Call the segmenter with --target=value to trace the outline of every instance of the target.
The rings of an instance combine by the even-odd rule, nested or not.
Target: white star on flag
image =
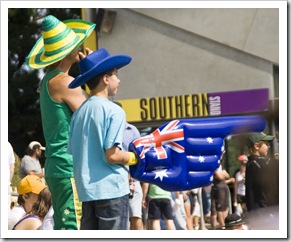
[[[168,175],[166,173],[167,169],[162,169],[164,170],[157,170],[152,172],[156,173],[155,178],[153,179],[160,178],[161,182],[163,179],[163,177],[168,177]]]
[[[199,159],[198,159],[201,163],[205,161],[205,158],[203,156],[199,156]]]
[[[213,143],[213,139],[211,137],[207,137],[206,139],[209,144]]]

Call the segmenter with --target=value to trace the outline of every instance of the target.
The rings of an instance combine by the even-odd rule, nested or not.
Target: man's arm
[[[58,77],[54,83],[54,81],[49,84],[50,93],[53,98],[54,99],[59,102],[63,102],[67,104],[74,113],[89,96],[89,94],[84,90],[80,87],[79,87],[72,89],[68,88],[69,84],[74,80],[74,78],[66,74],[62,75],[59,75],[59,79]],[[88,55],[93,52],[90,48],[85,48],[85,54],[81,52],[78,53],[79,55],[80,60],[84,58],[87,54]]]
[[[145,209],[147,207],[147,203],[146,199],[148,192],[149,187],[149,183],[147,183],[143,182],[142,185],[143,198],[142,201],[142,205]]]
[[[75,112],[88,97],[88,94],[80,87],[75,88],[73,89],[69,89],[68,86],[74,78],[65,74],[61,74],[57,76],[58,77],[52,79],[49,83],[49,91],[52,98],[54,100],[57,102],[63,102],[67,104],[72,111],[73,112]]]
[[[65,102],[70,108],[74,113],[89,96],[87,92],[80,87],[72,89],[69,89],[68,86],[71,82],[73,79],[72,77],[72,80],[68,82],[67,83],[66,87],[68,88],[66,90],[64,87],[64,91],[62,97],[63,102]]]
[[[34,170],[30,170],[32,171],[27,172],[27,175],[35,175],[39,177],[39,178],[43,178],[44,176],[44,172],[42,171],[41,173],[37,174],[36,173]]]

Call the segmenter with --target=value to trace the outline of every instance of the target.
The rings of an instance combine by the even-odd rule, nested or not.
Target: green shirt
[[[67,148],[68,140],[70,129],[70,124],[72,113],[73,113],[69,107],[66,103],[58,102],[54,101],[51,97],[48,90],[48,82],[54,77],[62,72],[57,69],[52,70],[48,70],[42,81],[40,88],[40,103],[42,124],[44,136],[46,143],[46,147],[45,154],[46,158],[45,165],[45,177],[56,178],[73,177],[73,167],[72,156],[67,153]]]
[[[148,197],[152,199],[162,199],[160,198],[172,199],[171,192],[164,190],[158,186],[157,186],[153,184],[149,184],[149,186]]]

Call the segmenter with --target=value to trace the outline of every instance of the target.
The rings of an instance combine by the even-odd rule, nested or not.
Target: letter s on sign
[[[146,121],[148,118],[147,102],[147,100],[145,99],[140,99],[140,107],[142,111],[141,112],[141,119],[142,121]]]

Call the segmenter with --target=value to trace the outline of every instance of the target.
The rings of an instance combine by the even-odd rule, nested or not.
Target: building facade
[[[168,120],[176,118],[191,118],[251,113],[262,113],[267,116],[269,125],[273,132],[277,131],[279,97],[278,93],[279,53],[279,8],[182,8],[176,9],[168,8],[123,9],[83,9],[84,18],[94,19],[97,23],[96,40],[96,48],[107,48],[111,54],[124,53],[133,57],[132,63],[120,71],[119,75],[121,82],[116,98],[122,105],[127,115],[128,122],[133,123],[140,128],[149,126],[156,127]],[[233,109],[226,108],[231,102]],[[252,103],[257,108],[249,109]]]

